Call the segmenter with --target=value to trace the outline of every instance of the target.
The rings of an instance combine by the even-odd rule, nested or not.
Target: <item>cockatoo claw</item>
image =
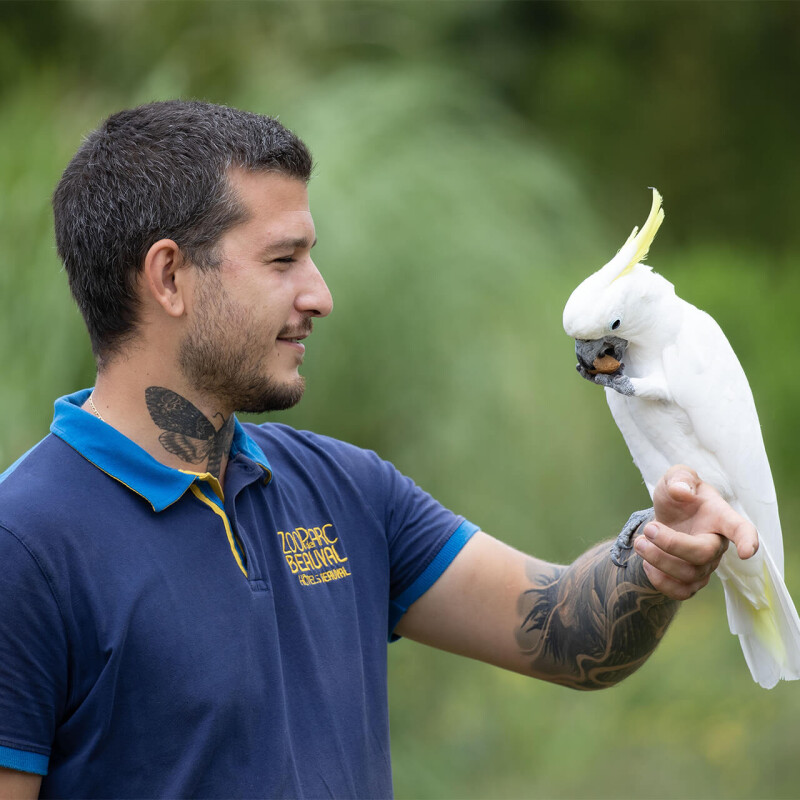
[[[593,374],[586,369],[580,362],[576,366],[577,372],[585,379],[589,381],[605,388],[609,388],[625,396],[632,396],[636,393],[634,387],[630,379],[620,371],[610,374],[602,374],[604,373]],[[620,368],[624,368],[624,363]]]
[[[625,396],[633,396],[635,393],[634,387],[630,379],[625,375],[620,372],[610,375],[599,374],[593,377],[595,383],[602,386],[613,390]]]
[[[610,550],[612,562],[618,567],[625,568],[626,564],[627,558],[623,562],[621,559],[624,550],[630,550],[632,547],[632,540],[638,528],[642,525],[653,520],[655,515],[653,507],[648,509],[637,511],[633,513],[623,527]]]

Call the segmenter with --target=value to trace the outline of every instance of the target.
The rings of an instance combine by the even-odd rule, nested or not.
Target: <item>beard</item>
[[[222,407],[238,412],[261,413],[288,409],[299,402],[304,392],[305,379],[298,375],[291,381],[277,382],[263,371],[264,354],[269,345],[264,345],[257,336],[263,327],[251,319],[248,312],[232,303],[225,292],[219,279],[214,273],[207,273],[200,282],[197,291],[198,306],[205,310],[202,321],[196,318],[179,347],[178,362],[183,374],[195,390],[216,399]]]

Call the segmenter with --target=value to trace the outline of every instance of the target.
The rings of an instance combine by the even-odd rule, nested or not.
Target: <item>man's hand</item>
[[[644,569],[648,579],[659,592],[673,599],[686,600],[707,584],[730,542],[734,543],[740,558],[747,559],[758,550],[758,535],[754,526],[731,508],[714,488],[699,479],[697,473],[687,467],[680,465],[669,469],[658,483],[653,496],[655,519],[644,527],[643,535],[636,538],[634,548],[644,561]]]

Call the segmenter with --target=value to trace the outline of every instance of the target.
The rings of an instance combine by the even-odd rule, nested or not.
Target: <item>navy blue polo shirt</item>
[[[42,797],[388,797],[392,794],[386,680],[386,640],[407,607],[430,587],[477,528],[449,511],[373,452],[279,424],[236,425],[223,491],[213,477],[167,468],[109,425],[80,409],[87,390],[57,400],[51,433],[0,477],[0,765],[43,774]]]

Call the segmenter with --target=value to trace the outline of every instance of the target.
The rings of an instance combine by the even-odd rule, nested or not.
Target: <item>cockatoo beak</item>
[[[588,371],[598,371],[598,360],[610,356],[621,364],[617,369],[621,368],[623,359],[628,345],[628,341],[617,336],[609,336],[601,339],[589,340],[575,339],[575,350],[579,363]]]

